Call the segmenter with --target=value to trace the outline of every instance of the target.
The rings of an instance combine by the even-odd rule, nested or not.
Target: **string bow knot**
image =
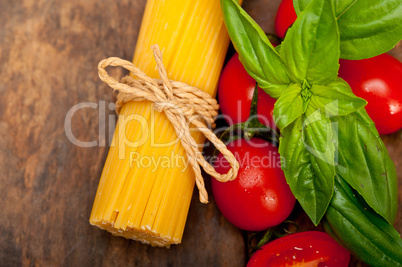
[[[200,166],[209,174],[218,180],[224,182],[235,179],[239,168],[239,164],[233,154],[228,150],[223,142],[215,135],[211,129],[215,127],[215,117],[217,116],[219,107],[216,100],[207,93],[199,89],[180,82],[169,80],[166,70],[163,64],[162,55],[157,45],[153,45],[152,47],[160,79],[149,78],[144,72],[137,68],[129,61],[114,57],[103,60],[98,64],[98,73],[101,80],[106,83],[112,88],[114,92],[118,91],[116,105],[116,113],[120,114],[121,109],[124,104],[131,101],[149,101],[153,103],[153,108],[158,112],[163,112],[174,127],[176,133],[182,145],[186,152],[187,158],[194,171],[200,199],[202,203],[208,203],[208,196],[205,186],[204,180],[202,176]],[[204,158],[198,147],[197,143],[192,136],[189,128],[195,128],[203,134],[223,155],[229,163],[232,168],[225,174],[219,174],[215,170]],[[126,76],[119,82],[109,76],[105,69],[109,66],[119,66],[124,68],[131,72],[131,76]]]

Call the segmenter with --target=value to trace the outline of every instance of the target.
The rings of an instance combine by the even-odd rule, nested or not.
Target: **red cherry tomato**
[[[388,54],[383,54],[372,58],[360,60],[348,60],[340,59],[340,63],[339,76],[345,80],[351,87],[354,93],[358,96],[365,99],[368,103],[365,108],[368,114],[374,122],[379,133],[382,134],[390,134],[402,128],[402,63]]]
[[[239,59],[237,52],[227,63],[221,75],[219,83],[219,92],[218,97],[221,110],[225,116],[225,120],[231,125],[238,123],[247,121],[250,114],[251,103],[256,82],[246,71]],[[271,128],[276,128],[273,117],[273,113],[274,105],[276,100],[271,97],[266,93],[262,89],[258,88],[258,97],[257,112],[260,122]]]
[[[279,224],[287,218],[293,209],[295,204],[295,199],[287,183],[283,172],[280,166],[280,160],[278,149],[270,143],[264,140],[257,138],[252,138],[251,140],[241,139],[236,140],[228,144],[227,148],[235,155],[240,164],[239,174],[235,180],[227,182],[222,182],[212,179],[212,189],[214,197],[218,207],[224,216],[233,224],[241,229],[251,231],[258,231],[266,229]],[[220,173],[227,173],[230,167],[225,158],[220,154],[215,162],[215,169]]]
[[[293,6],[293,0],[282,0],[280,4],[276,15],[275,22],[275,31],[278,37],[283,38],[284,38],[287,30],[294,22],[296,20],[297,16]]]
[[[275,240],[265,245],[253,255],[247,265],[247,267],[256,267],[267,266],[271,267],[282,266],[311,266],[342,267],[346,267],[349,265],[350,257],[350,253],[335,241],[326,233],[314,231],[309,231],[289,235]]]

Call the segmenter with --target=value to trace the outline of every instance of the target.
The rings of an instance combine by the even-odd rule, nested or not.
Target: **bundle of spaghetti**
[[[150,102],[128,102],[122,106],[110,149],[100,180],[90,219],[90,223],[108,231],[115,235],[137,240],[155,246],[167,246],[181,242],[194,186],[194,172],[188,164],[185,152],[174,129],[164,113],[155,112]],[[148,0],[136,46],[133,64],[151,77],[158,78],[158,73],[150,46],[157,43],[162,50],[164,63],[169,79],[179,81],[201,89],[215,98],[217,84],[228,46],[229,40],[224,23],[219,0]],[[205,138],[199,131],[192,134],[198,144],[203,144]]]

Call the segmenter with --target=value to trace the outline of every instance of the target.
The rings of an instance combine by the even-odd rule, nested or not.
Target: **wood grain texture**
[[[97,108],[84,108],[75,113],[72,120],[72,131],[75,137],[82,141],[100,141],[109,139],[108,129],[99,136],[99,113],[106,117],[106,126],[114,121],[114,112],[107,108],[112,101],[111,90],[99,81],[96,66],[101,59],[111,56],[116,56],[131,60],[146,0],[99,1],[95,0],[80,1],[42,0],[7,1],[0,1],[0,142],[0,204],[2,215],[0,219],[0,266],[238,266],[244,266],[246,259],[246,245],[243,233],[232,226],[220,214],[213,201],[208,206],[198,203],[198,192],[195,191],[182,244],[168,249],[154,248],[132,241],[116,237],[89,225],[88,220],[99,179],[108,150],[107,146],[97,146],[90,148],[81,148],[71,143],[65,135],[64,123],[67,112],[76,104],[86,102],[98,104]],[[273,20],[279,1],[249,0],[243,5],[266,32],[273,32]],[[398,177],[402,180],[402,137],[401,132],[383,138],[397,167]],[[402,233],[402,211],[400,206],[396,228]],[[112,74],[117,78],[123,75],[121,70],[111,69]],[[400,48],[392,52],[401,60],[402,52]],[[399,188],[401,204],[402,188],[400,184]],[[102,112],[103,101],[106,107]]]
[[[67,139],[64,128],[64,121],[68,110],[78,103],[87,102],[99,104],[96,109],[90,108],[81,109],[74,114],[72,122],[72,131],[76,138],[82,141],[90,141],[108,138],[108,133],[103,137],[98,134],[99,123],[98,116],[101,111],[101,101],[106,101],[105,115],[107,119],[115,113],[106,107],[112,100],[111,90],[98,79],[97,65],[100,60],[110,56],[116,56],[127,59],[132,58],[146,0],[138,1],[55,1],[45,0],[39,1],[27,0],[25,1],[1,1],[0,6],[0,135],[0,205],[2,212],[0,219],[0,266],[187,266],[196,264],[202,266],[242,266],[246,260],[243,234],[224,220],[213,203],[206,205],[199,204],[197,194],[192,204],[182,245],[166,249],[158,249],[113,236],[90,225],[88,221],[99,179],[108,150],[105,146],[82,148],[74,145]],[[122,76],[122,70],[112,69],[113,75]]]

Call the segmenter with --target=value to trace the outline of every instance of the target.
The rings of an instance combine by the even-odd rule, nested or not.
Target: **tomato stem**
[[[256,83],[251,104],[249,119],[245,122],[235,124],[226,129],[221,135],[220,138],[226,144],[235,140],[239,139],[243,137],[248,140],[254,137],[258,137],[266,140],[272,143],[277,146],[279,142],[279,134],[272,128],[268,127],[260,122],[258,118],[257,110],[258,98],[258,87]]]
[[[274,239],[283,237],[292,234],[296,233],[298,230],[298,225],[295,221],[287,220],[282,223],[276,227],[270,228],[264,232],[262,237],[258,242],[257,245],[253,246],[251,244],[253,238],[255,238],[258,240],[258,236],[260,236],[261,232],[259,233],[252,233],[249,237],[248,243],[251,250],[250,254],[252,254],[261,248],[261,247],[270,242]],[[294,231],[289,231],[287,228],[288,223],[296,227]]]

